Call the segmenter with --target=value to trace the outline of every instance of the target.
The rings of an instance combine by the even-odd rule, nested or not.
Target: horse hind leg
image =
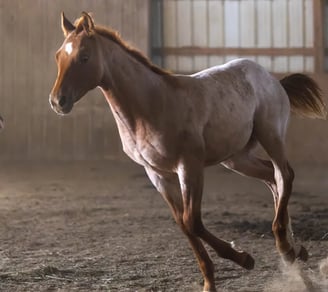
[[[261,159],[252,154],[251,150],[259,143],[253,139],[252,143],[246,146],[246,148],[240,152],[229,159],[221,163],[223,166],[241,175],[258,179],[265,183],[269,188],[273,194],[273,197],[276,205],[277,200],[277,196],[276,187],[274,176],[274,168],[272,162],[268,160]]]
[[[292,185],[294,178],[294,172],[287,160],[284,148],[283,135],[273,126],[265,129],[260,128],[256,130],[256,137],[271,159],[274,171],[274,188],[271,189],[275,199],[275,214],[272,226],[277,248],[285,261],[292,262],[297,258],[306,261],[308,256],[304,246],[296,246],[293,236],[291,225],[291,220],[288,213],[288,204],[292,189]]]
[[[304,261],[308,260],[308,254],[306,250],[303,246],[296,246],[294,238],[292,228],[291,219],[288,213],[288,203],[292,189],[292,184],[294,177],[294,172],[287,160],[285,164],[279,167],[277,163],[275,166],[275,178],[277,182],[278,202],[277,200],[275,211],[275,216],[273,221],[272,228],[276,241],[276,245],[278,249],[285,261],[293,263],[296,258],[298,258]]]

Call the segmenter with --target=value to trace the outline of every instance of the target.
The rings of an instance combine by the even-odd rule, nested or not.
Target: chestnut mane
[[[107,38],[117,44],[123,49],[130,55],[138,61],[147,67],[154,72],[161,75],[170,75],[170,72],[167,71],[159,67],[154,64],[144,55],[138,50],[133,47],[123,40],[118,32],[112,29],[101,26],[95,26],[95,31],[102,36]]]

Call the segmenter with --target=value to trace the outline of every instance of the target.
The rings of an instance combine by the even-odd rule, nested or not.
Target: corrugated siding
[[[72,20],[79,17],[82,10],[92,12],[97,23],[111,26],[119,31],[125,39],[129,41],[144,52],[148,51],[148,32],[149,28],[148,17],[149,1],[139,0],[99,0],[95,1],[83,0],[35,0],[31,1],[11,0],[1,0],[0,5],[0,111],[6,121],[6,128],[0,135],[0,159],[95,159],[122,155],[121,146],[116,127],[108,106],[98,90],[88,93],[75,107],[70,116],[59,117],[50,108],[48,102],[48,96],[55,80],[57,72],[54,55],[63,40],[60,24],[60,12],[65,10],[66,16]]]
[[[166,67],[174,71],[190,73],[240,57],[246,57],[254,60],[261,64],[269,70],[276,73],[297,72],[314,72],[314,63],[313,14],[313,0],[182,0],[164,0],[163,5],[163,26],[164,30],[163,43],[165,59],[164,63]]]

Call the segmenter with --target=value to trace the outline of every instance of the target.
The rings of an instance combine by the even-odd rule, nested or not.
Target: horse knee
[[[183,218],[183,223],[185,230],[186,233],[189,234],[199,236],[203,233],[204,229],[204,227],[201,219],[200,216],[194,217],[196,216],[192,216],[188,213],[184,213]]]
[[[279,193],[279,197],[282,198],[284,197],[288,199],[291,193],[292,189],[292,187],[295,175],[294,171],[287,161],[287,163],[284,166],[279,169],[279,171],[275,170],[275,178],[274,176],[275,181],[274,185],[278,186],[277,187],[277,192]],[[266,183],[269,184],[270,186],[270,183]]]
[[[282,237],[286,236],[287,227],[286,229],[286,223],[280,222],[277,220],[275,220],[272,225],[272,230],[275,236],[278,236],[279,239],[284,238]]]

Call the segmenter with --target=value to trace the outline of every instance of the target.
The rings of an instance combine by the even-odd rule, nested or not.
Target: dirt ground
[[[160,196],[149,183],[142,168],[130,162],[108,161],[104,162],[48,163],[2,163],[0,174],[0,291],[189,291],[202,291],[202,278],[188,243],[172,219],[168,208]],[[280,291],[306,291],[301,273],[313,281],[315,291],[328,291],[328,273],[323,265],[320,274],[319,264],[328,257],[328,176],[327,167],[295,167],[296,175],[293,194],[290,204],[295,236],[309,250],[310,258],[305,265],[297,263],[290,271],[283,266],[275,249],[271,228],[273,213],[272,198],[265,186],[256,181],[236,175],[220,167],[208,168],[206,174],[203,213],[205,224],[219,237],[235,243],[239,247],[252,254],[256,261],[255,270],[246,271],[231,262],[219,258],[210,250],[216,269],[216,281],[220,291]]]

